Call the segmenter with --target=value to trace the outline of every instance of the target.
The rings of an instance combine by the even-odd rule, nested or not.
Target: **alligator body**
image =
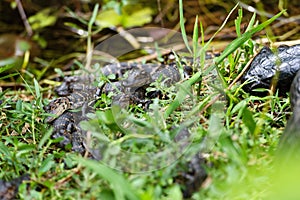
[[[49,105],[44,108],[50,114],[56,115],[56,117],[61,115],[64,111],[79,108],[96,99],[101,93],[117,92],[127,95],[122,95],[119,97],[130,96],[136,96],[141,97],[139,89],[149,86],[149,84],[157,80],[164,81],[167,86],[179,81],[180,79],[180,74],[175,64],[166,65],[156,64],[150,64],[121,63],[117,64],[110,64],[101,69],[101,73],[106,76],[113,74],[119,77],[117,81],[113,81],[107,84],[101,89],[94,86],[92,84],[95,80],[95,76],[93,75],[66,77],[61,85],[56,90],[59,96],[64,96],[52,101],[51,101]],[[51,117],[48,117],[46,121],[51,123],[55,118],[55,116]]]
[[[254,89],[261,88],[269,89],[271,86],[272,80],[278,73],[278,78],[274,82],[280,93],[282,95],[289,91],[292,82],[297,72],[300,68],[300,44],[292,46],[283,45],[278,47],[277,51],[272,52],[271,48],[265,47],[255,56],[252,62],[248,71],[244,75],[241,80],[242,83],[249,82],[242,88],[247,92],[252,94],[259,95],[259,93],[253,91]]]
[[[44,109],[52,116],[47,117],[46,122],[51,123],[54,129],[53,134],[53,138],[62,137],[63,139],[60,143],[61,146],[67,146],[68,144],[72,144],[72,150],[79,152],[84,152],[84,139],[85,133],[79,128],[79,122],[86,119],[87,110],[91,110],[91,107],[97,98],[103,93],[107,94],[111,92],[115,94],[112,99],[112,103],[124,108],[125,107],[132,103],[139,103],[146,104],[149,102],[145,100],[146,94],[146,89],[149,85],[157,80],[161,81],[167,86],[176,83],[180,80],[180,74],[175,62],[168,65],[156,64],[148,64],[124,63],[108,64],[101,69],[101,74],[108,77],[113,74],[115,78],[101,87],[96,87],[93,83],[96,79],[95,74],[80,76],[65,77],[62,83],[56,90],[56,91],[60,97],[50,102]],[[77,112],[72,112],[72,110],[77,110]]]
[[[288,122],[279,143],[278,148],[278,153],[281,157],[281,161],[285,164],[284,160],[285,161],[291,162],[291,160],[295,161],[295,164],[299,164],[296,162],[300,162],[300,125],[299,127],[300,121],[300,70],[299,70],[296,75],[292,83],[290,90],[290,100],[291,106],[293,113]]]
[[[280,95],[284,95],[285,93],[290,92],[290,100],[293,113],[287,124],[278,146],[277,151],[281,162],[283,163],[295,161],[295,157],[300,164],[300,125],[299,127],[300,121],[300,44],[290,46],[281,46],[273,53],[269,48],[265,47],[256,55],[251,64],[249,69],[242,78],[241,82],[250,82],[244,86],[244,90],[252,94],[257,95],[258,93],[254,92],[253,89],[258,88],[270,88],[272,80],[278,72],[278,77],[276,83]]]

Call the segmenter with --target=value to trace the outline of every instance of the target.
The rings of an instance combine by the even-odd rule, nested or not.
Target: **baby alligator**
[[[162,82],[167,86],[175,83],[180,80],[180,74],[175,62],[167,65],[157,64],[150,64],[122,63],[117,64],[110,64],[101,69],[101,74],[108,77],[114,74],[115,79],[101,87],[94,86],[93,83],[96,78],[94,74],[90,75],[82,76],[65,77],[64,81],[56,90],[59,95],[62,96],[50,102],[44,109],[51,115],[46,120],[46,122],[51,123],[54,129],[53,137],[62,137],[65,139],[59,143],[63,146],[71,143],[74,151],[82,152],[85,150],[83,141],[84,135],[78,125],[79,122],[86,118],[85,115],[91,107],[91,104],[99,97],[101,93],[107,93],[112,92],[116,94],[113,98],[113,104],[116,104],[122,107],[126,107],[130,102],[141,103],[145,97],[146,89],[150,84],[158,80]],[[70,110],[80,109],[82,111],[74,113]]]
[[[92,82],[96,80],[94,75],[66,77],[61,86],[56,89],[58,95],[63,96],[51,102],[45,109],[51,114],[57,115],[53,117],[48,117],[46,121],[49,122],[53,121],[58,116],[60,116],[65,110],[76,109],[81,107],[95,99],[101,92],[107,93],[112,92],[118,92],[125,93],[132,96],[137,90],[150,84],[160,79],[160,80],[165,82],[166,86],[168,86],[180,80],[180,75],[175,63],[168,65],[147,64],[143,65],[139,64],[119,63],[121,64],[114,64],[108,65],[101,69],[101,73],[105,76],[113,74],[120,78],[117,81],[106,84],[102,89],[92,86]],[[128,73],[126,78],[125,75],[126,71]]]
[[[269,48],[265,47],[257,55],[253,60],[248,71],[245,74],[242,79],[242,83],[250,82],[244,86],[244,90],[253,94],[259,94],[252,90],[256,88],[270,88],[274,76],[278,73],[277,78],[274,82],[276,83],[279,90],[279,94],[286,94],[290,89],[290,100],[293,114],[288,122],[279,144],[278,149],[279,154],[283,154],[286,160],[292,156],[299,155],[300,151],[300,78],[300,44],[292,46],[281,46],[273,53]]]

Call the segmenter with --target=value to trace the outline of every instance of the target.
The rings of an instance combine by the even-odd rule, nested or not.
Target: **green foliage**
[[[33,15],[28,18],[28,22],[29,22],[33,30],[36,31],[40,30],[45,27],[53,25],[56,21],[57,20],[57,16],[53,13],[54,11],[55,10],[51,8],[47,8],[38,12],[34,15]]]
[[[123,178],[121,174],[116,173],[115,171],[110,168],[95,161],[90,160],[81,159],[78,160],[80,164],[84,165],[85,166],[89,169],[93,171],[97,174],[103,179],[108,181],[112,188],[114,193],[114,198],[108,198],[111,199],[118,199],[122,200],[129,199],[135,200],[139,199],[136,194],[136,193],[131,186],[130,188],[130,183],[126,181],[124,177]]]
[[[249,130],[251,134],[254,134],[255,132],[256,124],[253,118],[253,116],[251,112],[245,107],[243,110],[243,115],[242,120]]]
[[[106,9],[99,12],[96,19],[96,24],[101,28],[107,28],[121,26],[125,28],[135,27],[136,26],[141,26],[152,21],[152,16],[153,12],[151,8],[147,7],[143,7],[142,5],[128,5],[122,6],[121,5],[119,9],[114,8]],[[120,5],[116,5],[117,8]]]

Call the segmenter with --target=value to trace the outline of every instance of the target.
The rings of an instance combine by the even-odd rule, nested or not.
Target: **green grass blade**
[[[86,25],[89,23],[83,19],[83,18],[79,16],[73,11],[69,8],[65,6],[64,8],[68,13],[69,15],[75,19],[76,19],[82,23],[82,24]]]
[[[139,199],[134,190],[130,187],[130,183],[126,181],[126,180],[123,176],[112,169],[98,162],[91,160],[87,160],[82,158],[78,158],[79,163],[95,172],[96,173],[111,184],[111,188],[112,188],[115,195],[115,199],[123,200],[128,199],[133,200],[137,200]]]
[[[198,72],[189,79],[183,83],[179,85],[179,91],[178,91],[174,100],[168,107],[165,113],[164,117],[166,118],[176,109],[177,109],[184,100],[186,96],[186,94],[188,94],[190,90],[192,85],[200,80],[201,80],[201,72]]]
[[[242,9],[239,9],[238,12],[238,16],[236,20],[235,19],[235,24],[237,36],[238,37],[242,36],[241,35],[241,28],[242,16],[243,14]]]
[[[96,4],[94,8],[92,16],[90,20],[89,19],[89,24],[88,25],[92,27],[92,26],[96,19],[99,8],[99,4]]]
[[[215,37],[224,27],[229,19],[229,18],[233,12],[238,6],[238,5],[237,3],[233,9],[231,9],[231,10],[225,19],[223,23],[220,27],[206,43],[203,47],[204,49],[208,49],[207,48],[211,42]]]
[[[230,43],[225,49],[221,55],[215,59],[215,64],[217,65],[221,63],[227,56],[233,52],[240,46],[246,42],[248,40],[256,33],[262,30],[269,25],[286,11],[281,11],[281,12],[274,16],[268,20],[251,29],[243,34],[241,37],[237,38]]]
[[[51,129],[45,133],[41,139],[38,145],[38,149],[42,149],[45,143],[49,141],[52,134],[52,129]]]
[[[34,83],[36,98],[39,99],[40,99],[41,95],[40,88],[39,84],[35,78],[34,79]]]
[[[243,111],[242,119],[246,127],[247,127],[251,134],[254,134],[255,132],[256,126],[256,122],[254,120],[253,115],[250,110],[246,109],[248,108],[246,106]]]
[[[5,143],[0,142],[0,150],[1,154],[5,155],[6,158],[10,158],[11,157],[11,153],[9,149],[6,145],[3,144]]]
[[[193,35],[193,39],[192,37],[193,43],[193,54],[194,62],[197,56],[197,51],[199,46],[198,43],[199,34],[197,33],[199,33],[198,24],[198,16],[196,16],[196,19],[194,24]]]
[[[20,75],[21,79],[24,81],[26,89],[33,95],[36,100],[36,97],[33,91],[27,82],[21,74]]]
[[[175,99],[168,107],[164,115],[166,119],[175,109],[177,109],[184,100],[183,96],[184,97],[187,94],[186,91],[189,91],[192,85],[197,82],[201,80],[203,71],[200,71],[195,74],[188,80],[184,83],[183,82],[177,94]],[[205,57],[205,52],[208,46],[216,35],[219,33],[226,24],[230,16],[237,7],[238,5],[237,3],[236,5],[230,12],[219,29],[215,32],[208,42],[204,45],[200,51],[200,55],[203,57]],[[182,6],[182,0],[179,0],[179,4],[180,10],[182,12],[183,7]],[[184,26],[184,22],[182,27],[181,25],[181,29],[183,28],[182,32],[184,36],[185,31]],[[210,71],[216,66],[212,65],[207,71],[209,72]],[[184,13],[180,13],[180,20],[183,19],[183,14]],[[186,40],[185,43],[186,46],[188,44]],[[201,28],[201,29],[203,33],[202,26]]]
[[[17,73],[12,73],[5,76],[0,77],[0,80],[9,78],[14,76],[19,75],[18,71]]]
[[[10,69],[14,67],[14,65],[11,65],[16,61],[13,59],[9,60],[11,61],[5,62],[7,60],[1,60],[0,63],[0,73],[1,73]]]
[[[197,54],[198,52],[197,57],[200,56],[200,64],[202,70],[203,67],[205,62],[206,52],[207,45],[205,45],[204,36],[205,36],[204,33],[204,29],[202,24],[200,21],[201,40],[201,44],[202,48],[201,50],[197,52]]]
[[[185,29],[185,25],[184,27],[185,20],[183,14],[183,4],[182,0],[179,0],[179,9],[180,25],[181,31],[183,40],[189,52],[192,54],[192,52],[189,46],[189,41],[188,43],[187,35]]]
[[[254,12],[250,20],[246,30],[245,32],[247,32],[251,29],[253,28],[255,21],[256,17],[256,13]]]
[[[234,51],[248,40],[256,33],[260,31],[264,28],[270,24],[285,12],[286,11],[281,11],[281,12],[274,16],[268,20],[251,29],[247,32],[244,33],[241,37],[237,38],[230,43],[225,49],[220,56],[215,59],[214,64],[210,66],[208,70],[205,72],[207,73],[215,68],[219,71],[216,67],[219,64],[230,54],[234,52]],[[165,117],[168,117],[174,110],[178,108],[180,104],[184,101],[183,95],[185,92],[190,90],[191,86],[201,79],[202,73],[203,72],[197,72],[188,80],[183,83],[182,82],[182,87],[180,87],[175,99],[168,107],[165,113]]]

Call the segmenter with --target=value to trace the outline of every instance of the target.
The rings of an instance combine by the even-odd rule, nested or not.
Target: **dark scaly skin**
[[[95,81],[96,77],[93,73],[89,75],[65,77],[63,83],[55,90],[59,96],[65,96],[69,99],[71,99],[70,94],[77,92],[81,93],[83,91],[91,91],[91,95],[87,98],[86,94],[80,95],[87,99],[84,101],[89,101],[94,96],[98,93],[98,97],[101,92],[108,93],[117,91],[122,93],[126,93],[126,95],[117,95],[120,97],[124,97],[126,98],[134,96],[135,101],[141,97],[139,88],[146,87],[151,83],[157,80],[165,81],[166,87],[179,81],[180,79],[180,74],[178,70],[175,62],[168,64],[164,64],[160,63],[156,64],[150,63],[146,64],[122,62],[118,63],[109,64],[101,68],[101,74],[105,76],[114,75],[116,76],[116,80],[112,80],[113,83],[107,84],[100,90],[92,84]],[[73,102],[65,99],[57,100],[57,102],[51,102],[46,109],[49,113],[54,114],[58,116],[62,114],[64,110],[78,108],[75,106],[81,104],[81,100],[74,98],[80,103],[75,103],[74,107],[70,107]],[[55,104],[60,104],[61,102],[65,102],[65,104],[71,104],[67,106],[58,106],[55,109]],[[212,59],[215,55],[207,53],[206,55],[206,59]],[[185,69],[191,70],[191,67],[185,65]],[[52,118],[48,118],[49,122],[56,118],[54,117]],[[124,77],[127,71],[128,77]],[[119,100],[124,102],[126,100]]]
[[[287,124],[278,146],[278,153],[281,157],[281,161],[285,160],[289,161],[292,159],[297,159],[297,161],[300,161],[300,107],[300,71],[298,71],[292,83],[290,90],[290,100],[293,113]]]
[[[63,81],[61,85],[55,89],[55,91],[58,95],[59,96],[67,96],[76,91],[91,90],[95,90],[96,88],[93,84],[95,77],[93,74],[88,74],[90,75],[78,76],[74,76],[64,77]]]
[[[138,69],[133,69],[125,80],[121,81],[121,85],[123,86],[123,93],[114,97],[113,103],[124,107],[128,106],[131,102],[135,103],[139,102],[143,102],[145,92],[147,92],[143,89],[147,88],[150,84],[158,80],[162,81],[167,87],[179,81],[180,79],[180,75],[178,70],[176,64],[169,64],[171,65],[161,66],[158,68],[151,67],[156,71],[152,71],[146,67],[142,70]]]
[[[52,125],[53,125],[54,129],[54,135],[53,133],[54,138],[60,137],[60,135],[64,135],[63,139],[65,140],[61,141],[62,146],[64,146],[70,143],[72,138],[70,134],[71,134],[72,130],[73,132],[75,128],[75,120],[74,115],[72,112],[66,111],[55,120]]]
[[[243,83],[246,81],[251,83],[246,84],[243,88],[246,92],[260,95],[252,90],[258,88],[263,88],[270,89],[272,79],[278,70],[279,76],[277,83],[277,87],[281,95],[288,92],[293,79],[300,68],[300,43],[299,45],[289,46],[284,45],[278,47],[277,52],[273,53],[268,47],[264,47],[255,57],[252,62],[249,69],[242,78],[241,81]]]
[[[78,123],[86,118],[80,114],[82,113],[75,113],[68,111],[66,111],[54,121],[52,125],[53,125],[54,129],[52,134],[53,138],[57,138],[61,137],[64,139],[59,143],[60,147],[64,147],[69,144],[72,144],[72,149],[73,151],[83,153],[85,149],[84,148],[85,143],[84,136],[85,138],[85,133],[79,128]]]
[[[172,64],[171,64],[167,67],[161,68],[155,73],[153,73],[151,77],[153,82],[157,80],[165,80],[166,87],[167,86],[169,86],[181,80],[180,74],[177,67],[175,63],[174,63]]]
[[[167,65],[162,67],[162,65],[150,64],[140,65],[142,64],[131,64],[126,67],[125,63],[120,63],[122,64],[110,65],[111,69],[106,66],[102,72],[104,74],[108,76],[112,73],[115,73],[123,76],[125,72],[121,71],[130,69],[128,72],[128,77],[118,82],[112,83],[114,85],[109,85],[105,87],[103,92],[107,93],[118,89],[121,93],[125,93],[128,96],[134,95],[134,92],[139,88],[146,86],[160,78],[167,81],[167,85],[180,81],[180,77],[178,69],[173,65]],[[53,117],[49,117],[45,120],[49,122],[53,121],[56,117],[61,115],[64,111],[71,109],[76,109],[93,100],[95,100],[96,92],[96,87],[88,86],[83,86],[85,78],[75,77],[73,78],[68,78],[57,91],[62,94],[66,94],[70,93],[68,96],[62,97],[52,101],[45,109],[49,114],[56,115]],[[79,81],[80,84],[77,83],[76,87],[71,87],[70,83],[74,83],[74,81]],[[86,82],[89,83],[93,79],[91,78]],[[83,88],[83,90],[77,89],[78,88]]]
[[[180,174],[181,175],[175,178],[180,178],[180,181],[183,182],[184,187],[182,191],[183,191],[183,197],[186,198],[190,198],[194,192],[199,191],[200,188],[202,183],[204,182],[207,177],[207,173],[204,167],[206,165],[205,158],[198,154],[196,154],[196,155],[192,157],[190,161],[187,164],[186,170]]]
[[[50,102],[48,106],[45,107],[45,110],[50,114],[55,115],[53,116],[54,117],[50,116],[46,119],[46,122],[50,123],[51,122],[58,116],[59,116],[65,112],[66,110],[75,109],[79,108],[92,101],[96,99],[94,93],[96,93],[92,90],[84,90],[82,91],[76,91],[68,96],[66,97],[61,97]]]
[[[13,179],[9,181],[4,181],[0,179],[0,199],[3,200],[11,200],[16,199],[16,198],[18,191],[19,185],[25,180],[29,180],[29,175],[23,175],[23,176]]]
[[[109,64],[102,68],[100,73],[105,76],[108,76],[113,74],[116,75],[116,80],[112,80],[112,82],[117,83],[122,79],[127,72],[129,72],[128,77],[125,82],[132,82],[129,84],[137,86],[142,84],[139,84],[137,79],[142,79],[137,76],[135,76],[141,72],[145,72],[146,76],[143,77],[148,79],[147,84],[153,82],[157,79],[159,74],[165,74],[165,77],[170,77],[173,81],[171,82],[177,82],[180,78],[176,65],[174,63],[169,65],[155,64],[147,64],[125,63],[115,63],[113,64]],[[89,85],[95,81],[95,76],[91,74],[92,75],[65,77],[61,85],[55,89],[56,93],[60,96],[66,96],[70,95],[73,91],[81,91],[85,89],[96,90],[96,87],[91,87],[93,86]],[[108,92],[111,90],[104,90],[104,92]]]
[[[56,115],[54,116],[50,116],[46,118],[46,122],[49,123],[53,121],[54,119],[62,114],[68,109],[70,108],[70,100],[66,97],[61,97],[52,101],[46,106],[44,108],[45,111],[52,115]]]
[[[115,63],[107,65],[101,69],[101,73],[105,76],[108,76],[112,74],[115,74],[118,78],[123,77],[123,75],[127,72],[131,70],[137,70],[146,71],[146,73],[151,74],[152,74],[156,73],[159,69],[170,66],[170,65],[167,64],[167,65],[159,63],[148,63],[144,64],[138,63],[122,62],[120,63]]]
[[[204,182],[207,177],[207,173],[204,167],[206,164],[204,157],[198,153],[194,155],[193,155],[188,162],[188,163],[183,166],[183,167],[187,169],[179,169],[179,174],[175,177],[175,181],[182,184],[185,187],[182,189],[184,198],[190,198],[194,192],[199,191],[200,186]],[[186,148],[190,145],[191,135],[187,127],[179,131],[179,133],[175,136],[174,140],[179,146],[179,148],[180,152],[184,152]]]
[[[131,103],[136,103],[145,102],[141,99],[145,98],[145,88],[158,79],[166,82],[166,86],[172,84],[180,80],[179,72],[175,64],[171,65],[151,64],[137,64],[119,63],[117,64],[111,64],[106,66],[102,69],[101,73],[107,76],[114,74],[119,77],[120,80],[106,84],[102,89],[97,88],[91,84],[95,79],[95,75],[87,76],[83,76],[65,77],[63,83],[56,90],[58,94],[63,96],[52,101],[45,108],[46,111],[53,116],[49,116],[46,120],[49,124],[50,122],[54,128],[53,135],[54,138],[62,137],[64,139],[59,143],[62,147],[72,143],[72,150],[79,152],[84,152],[84,137],[85,133],[79,127],[79,122],[85,119],[85,110],[91,102],[95,100],[97,95],[101,95],[101,92],[107,93],[112,92],[118,94],[113,97],[113,104],[117,104],[121,107],[126,107]],[[80,109],[84,107],[80,113],[67,111],[74,109]]]
[[[300,90],[300,44],[292,46],[280,46],[276,55],[269,48],[265,47],[257,55],[253,60],[249,69],[242,78],[242,82],[254,80],[253,82],[244,86],[244,90],[253,94],[258,94],[252,91],[255,88],[269,88],[271,81],[275,74],[277,69],[279,69],[279,78],[277,84],[280,94],[284,94],[290,90],[290,100],[293,113],[287,124],[279,143],[277,151],[280,158],[280,162],[290,161],[296,158],[300,161]]]
[[[292,110],[296,111],[300,111],[300,71],[298,71],[292,83],[290,90],[290,99]],[[299,120],[298,121],[299,123]]]

